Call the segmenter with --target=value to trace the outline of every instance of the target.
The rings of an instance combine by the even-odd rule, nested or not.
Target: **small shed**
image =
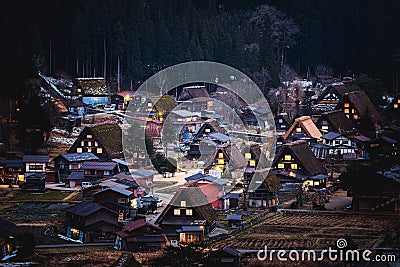
[[[233,226],[240,226],[242,222],[242,215],[240,214],[228,214],[226,217],[227,222],[228,220],[228,225],[232,227]]]

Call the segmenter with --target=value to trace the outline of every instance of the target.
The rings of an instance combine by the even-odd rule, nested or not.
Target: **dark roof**
[[[115,182],[129,187],[134,189],[139,187],[139,186],[136,181],[132,180],[128,180],[128,179],[123,178],[121,179],[116,179]]]
[[[280,149],[275,157],[273,165],[277,164],[277,161],[282,157],[284,153],[291,152],[292,155],[297,158],[299,163],[303,168],[301,170],[309,176],[313,176],[319,174],[326,174],[326,171],[322,165],[315,156],[310,148],[305,141],[296,141],[290,143],[284,144]]]
[[[321,136],[322,139],[331,140],[333,140],[341,136],[342,136],[342,134],[335,132],[329,132]]]
[[[196,174],[186,177],[185,180],[188,181],[197,180],[205,176],[204,174],[200,173],[196,173]]]
[[[84,178],[84,171],[72,171],[69,175],[67,179],[68,180],[83,180]]]
[[[142,177],[142,178],[154,176],[157,173],[154,171],[142,169],[140,170],[138,170],[132,173],[132,177],[134,178],[138,178]]]
[[[0,166],[3,166],[5,168],[21,168],[25,165],[23,165],[23,161],[21,160],[0,160]]]
[[[350,131],[354,128],[352,123],[350,119],[346,117],[344,113],[342,111],[338,110],[335,110],[327,112],[321,114],[321,120],[325,119],[330,122],[333,127],[338,131],[346,131],[346,132]]]
[[[345,83],[347,84],[342,83],[338,83],[336,84],[332,84],[327,86],[326,88],[318,98],[319,99],[316,101],[321,101],[325,95],[333,90],[337,92],[341,99],[346,93],[356,90],[360,90],[359,86],[353,83]]]
[[[215,132],[218,132],[224,134],[226,133],[225,129],[221,127],[215,119],[207,119],[203,124],[198,131],[198,132],[202,132],[207,125],[212,127]]]
[[[229,163],[229,165],[233,167],[234,169],[243,168],[247,166],[247,162],[243,155],[236,146],[229,144],[228,145],[220,146],[219,148],[224,154]]]
[[[222,251],[231,255],[235,257],[240,257],[241,253],[237,250],[234,248],[230,246],[225,246],[221,249],[219,250]]]
[[[210,137],[217,140],[221,142],[227,142],[231,140],[232,139],[228,136],[218,132],[213,132],[215,133],[210,133],[209,136]]]
[[[170,209],[176,206],[180,206],[181,201],[186,201],[186,206],[191,207],[197,211],[201,217],[205,220],[211,225],[217,218],[217,214],[208,201],[206,197],[202,192],[200,188],[196,186],[192,186],[190,187],[183,187],[178,190],[167,206],[156,220],[156,224],[160,224],[164,219],[168,213]]]
[[[130,231],[131,231],[135,230],[144,226],[149,226],[156,229],[161,230],[159,227],[151,223],[144,220],[138,220],[136,221],[131,222],[128,224],[124,225],[123,230]]]
[[[374,105],[368,96],[363,90],[358,90],[360,91],[349,92],[351,93],[346,93],[345,95],[358,111],[361,117],[366,116],[370,117],[373,122],[377,122],[379,121],[381,117]]]
[[[79,99],[75,99],[67,103],[67,106],[70,107],[78,107],[87,106],[87,104],[86,104]]]
[[[113,162],[85,162],[81,165],[81,169],[86,170],[84,169],[93,170],[112,170],[116,167],[117,163]]]
[[[72,213],[76,215],[84,217],[94,213],[101,209],[107,209],[98,203],[84,201],[71,207],[66,210],[67,212]]]
[[[122,188],[117,186],[112,186],[114,187],[107,188],[103,190],[93,193],[96,194],[101,194],[107,191],[112,191],[116,192],[120,194],[128,197],[134,194],[133,192]]]
[[[190,99],[203,97],[206,98],[210,98],[210,96],[205,86],[190,86],[188,87],[184,87],[182,92],[178,99],[178,101],[183,101],[190,100]]]
[[[180,117],[192,117],[197,116],[196,114],[186,110],[173,110],[170,112]]]
[[[16,227],[17,226],[13,223],[6,220],[0,219],[0,234],[5,232],[11,229],[12,228]]]
[[[91,160],[97,160],[99,159],[97,156],[90,152],[85,152],[83,153],[75,153],[61,154],[61,158],[62,157],[67,160],[67,161],[72,162]]]
[[[398,142],[398,141],[389,137],[385,136],[381,136],[381,139],[391,144],[397,144]]]
[[[198,174],[195,174],[184,179],[187,181],[193,181],[206,180],[206,181],[214,183],[219,185],[223,185],[227,183],[227,180],[222,179],[209,175],[205,175],[200,173],[196,173]]]
[[[113,158],[117,157],[122,156],[123,152],[122,143],[122,131],[120,127],[116,124],[106,124],[97,126],[89,128],[91,131],[96,137],[109,155]]]
[[[242,220],[242,215],[240,214],[228,214],[226,217],[227,220],[231,220],[240,221]]]
[[[26,163],[48,163],[49,161],[49,156],[47,155],[24,155],[23,158],[23,162]]]

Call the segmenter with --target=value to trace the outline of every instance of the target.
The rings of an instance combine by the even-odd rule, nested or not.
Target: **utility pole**
[[[49,47],[49,72],[51,75],[52,69],[52,40],[50,37],[49,44],[50,42]]]

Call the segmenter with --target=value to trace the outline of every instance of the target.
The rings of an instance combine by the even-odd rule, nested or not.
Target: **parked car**
[[[104,106],[104,110],[109,111],[114,111],[115,109],[115,104],[110,104],[112,105],[106,105]]]
[[[82,182],[82,188],[87,188],[92,186],[94,185],[90,182]]]

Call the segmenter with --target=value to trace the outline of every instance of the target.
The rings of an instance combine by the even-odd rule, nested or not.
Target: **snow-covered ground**
[[[71,99],[73,98],[69,95],[65,95],[71,93],[71,90],[69,89],[59,89],[58,86],[62,84],[70,88],[72,88],[72,82],[64,79],[54,79],[56,78],[46,76],[40,72],[38,72],[38,75],[46,81],[46,83],[50,85],[50,87],[62,97],[65,99]]]

